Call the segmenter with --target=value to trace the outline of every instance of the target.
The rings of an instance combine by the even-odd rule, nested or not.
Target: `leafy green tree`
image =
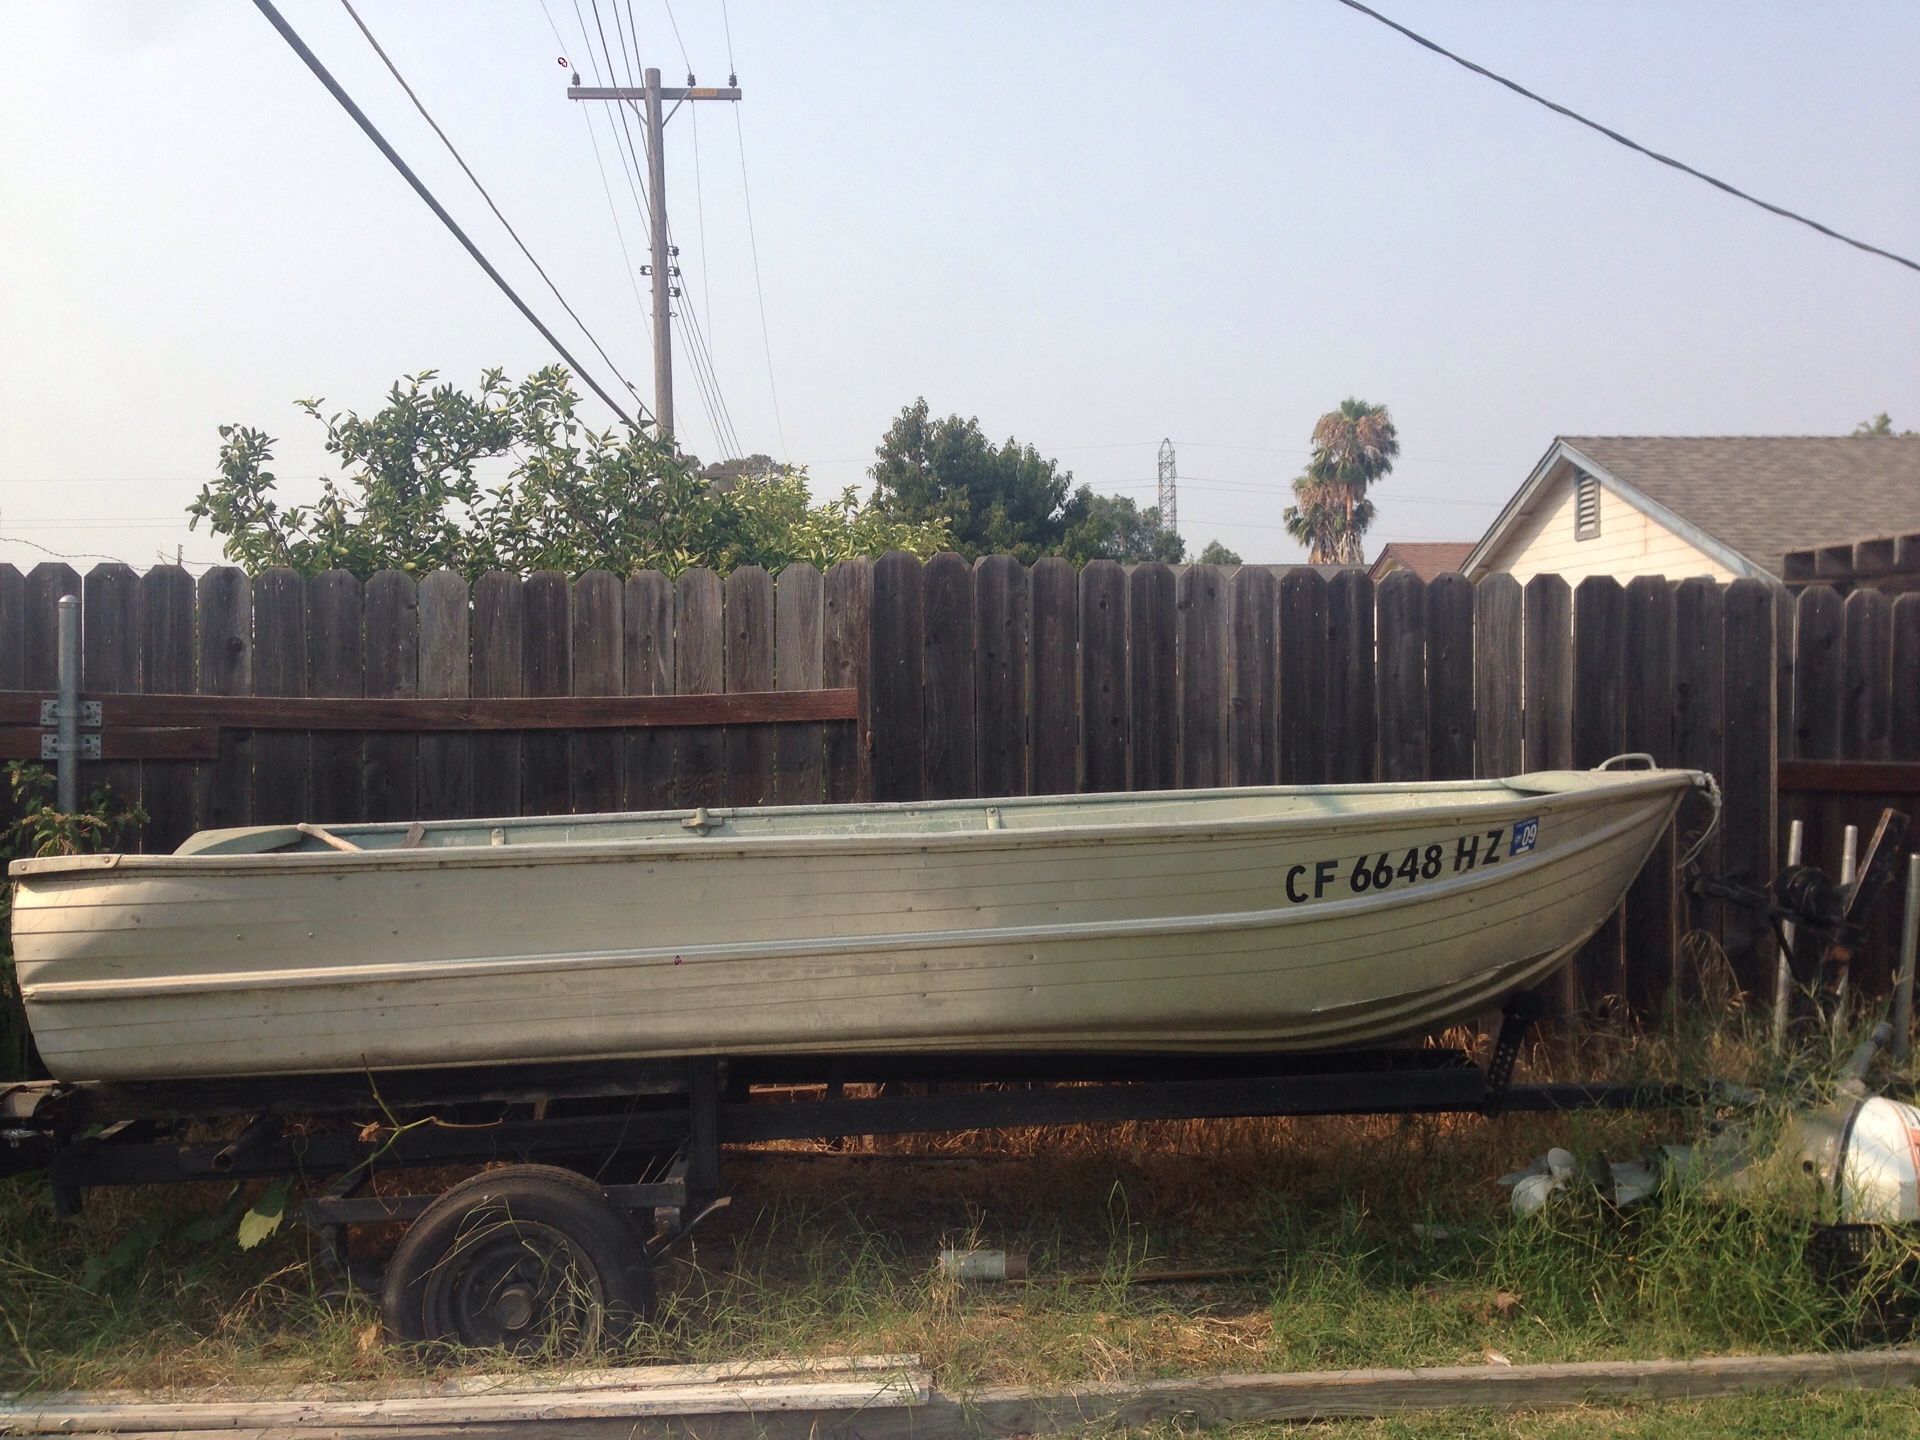
[[[445,567],[472,577],[495,567],[509,572],[661,569],[673,575],[698,564],[724,571],[749,562],[775,568],[800,558],[819,564],[897,548],[928,556],[949,543],[940,520],[896,521],[861,503],[852,489],[821,505],[811,502],[803,472],[767,462],[718,479],[647,430],[595,432],[577,417],[578,398],[564,369],[550,366],[513,385],[499,369],[486,371],[473,395],[443,383],[430,371],[401,379],[375,414],[325,413],[317,399],[297,403],[326,429],[326,447],[343,470],[310,505],[283,505],[272,469],[274,440],[256,428],[222,425],[218,475],[188,508],[193,527],[205,521],[231,560],[253,571],[280,564],[310,574],[337,567],[364,577],[384,567],[418,573]],[[512,466],[503,480],[488,484],[478,473],[480,462],[505,458]]]
[[[1199,555],[1199,563],[1219,565],[1237,566],[1244,563],[1241,556],[1216,539],[1209,542]]]
[[[1364,561],[1363,538],[1376,513],[1367,493],[1371,485],[1389,474],[1399,453],[1398,434],[1387,408],[1350,397],[1337,409],[1321,416],[1311,436],[1312,452],[1306,471],[1292,483],[1297,501],[1283,515],[1289,534],[1309,547],[1309,564],[1358,564]]]
[[[943,522],[951,528],[954,548],[970,559],[993,553],[1011,554],[1027,563],[1046,555],[1060,555],[1079,565],[1096,558],[1179,561],[1185,549],[1178,535],[1165,527],[1156,507],[1142,508],[1130,499],[1097,494],[1088,486],[1073,487],[1071,473],[1014,438],[997,445],[986,437],[976,418],[933,417],[924,396],[902,410],[877,446],[872,506],[902,524]]]
[[[1186,551],[1181,536],[1165,527],[1157,506],[1140,508],[1132,498],[1099,494],[1083,485],[1073,495],[1064,510],[1062,539],[1054,551],[1079,567],[1096,558],[1125,562],[1148,561],[1179,562]]]
[[[1891,437],[1897,434],[1904,437],[1912,437],[1918,432],[1908,431],[1895,432],[1888,412],[1882,412],[1870,419],[1859,423],[1851,433],[1854,438]]]

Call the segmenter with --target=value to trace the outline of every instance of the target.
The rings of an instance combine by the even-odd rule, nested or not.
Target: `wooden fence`
[[[897,555],[833,566],[712,573],[511,577],[294,575],[99,566],[83,579],[61,565],[0,570],[0,692],[0,750],[29,754],[38,697],[54,688],[56,599],[83,594],[86,690],[131,699],[108,703],[106,753],[87,776],[139,797],[153,817],[146,845],[164,849],[198,826],[857,799],[903,800],[1071,791],[1472,777],[1593,763],[1628,750],[1717,775],[1727,808],[1706,863],[1763,881],[1772,875],[1787,814],[1809,820],[1809,859],[1835,864],[1839,825],[1870,819],[1920,762],[1920,596],[1783,592],[1761,581],[1535,580],[1389,577],[1239,567],[1042,563]],[[1743,985],[1763,991],[1771,962],[1767,935],[1675,891],[1670,841],[1555,991],[1565,1006],[1653,1008],[1696,961],[1703,935],[1722,945]],[[717,696],[708,707],[665,710],[638,697]]]

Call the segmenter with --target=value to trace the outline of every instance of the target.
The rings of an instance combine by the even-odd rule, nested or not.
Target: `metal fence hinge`
[[[80,759],[97,760],[102,758],[101,735],[94,733],[79,736],[77,740],[77,754]],[[62,758],[57,734],[48,733],[41,736],[40,757],[45,760],[57,760]]]

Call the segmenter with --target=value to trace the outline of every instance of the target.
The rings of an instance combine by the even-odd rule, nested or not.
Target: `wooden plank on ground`
[[[253,581],[240,567],[220,566],[203,572],[196,585],[197,633],[196,688],[201,695],[225,697],[250,696],[253,688]],[[198,820],[204,828],[236,827],[250,823],[252,812],[252,774],[254,743],[251,731],[224,728],[219,732],[217,759],[196,769]]]
[[[1379,778],[1386,783],[1426,780],[1429,758],[1426,658],[1427,654],[1426,586],[1409,571],[1396,571],[1385,577],[1376,589],[1376,632],[1379,657]]]
[[[524,697],[531,699],[568,696],[571,683],[571,589],[566,574],[555,569],[532,572],[523,583],[523,634],[522,669]],[[522,738],[521,813],[532,815],[568,813],[572,803],[569,775],[569,736],[561,732],[529,732]]]
[[[364,585],[349,571],[334,569],[308,579],[307,621],[308,694],[333,698],[358,698],[364,696]],[[321,824],[349,822],[365,819],[365,768],[363,736],[353,732],[317,731],[309,734],[309,777],[307,814]]]
[[[1079,745],[1078,578],[1069,561],[1049,556],[1034,564],[1030,580],[1031,724],[1030,782],[1034,794],[1076,793],[1080,785]]]
[[[417,590],[418,640],[417,683],[420,698],[465,700],[471,692],[470,659],[472,644],[469,586],[462,575],[441,568],[420,579]],[[473,815],[473,741],[464,735],[423,735],[418,742],[418,815],[423,820],[466,818]]]
[[[1757,886],[1764,886],[1775,876],[1776,819],[1775,634],[1775,587],[1765,580],[1742,578],[1731,583],[1724,594],[1725,716],[1724,770],[1719,777],[1724,799],[1721,827],[1725,873]],[[1738,982],[1749,994],[1771,998],[1773,949],[1768,922],[1737,906],[1723,909],[1726,951]]]
[[[119,561],[96,565],[84,578],[82,687],[87,690],[130,692],[139,690],[140,650],[139,579],[131,567]],[[123,803],[141,803],[141,765],[132,761],[81,762],[81,781],[78,791],[83,805],[96,788],[110,789]]]
[[[140,686],[143,691],[191,692],[195,683],[195,589],[192,577],[180,566],[156,565],[140,578]],[[142,769],[142,796],[149,817],[142,844],[150,852],[170,852],[197,828],[195,773],[192,764],[157,759]]]
[[[520,578],[498,570],[484,573],[472,583],[470,689],[472,697],[519,697],[523,695],[524,600]],[[472,741],[472,804],[478,817],[507,817],[521,815],[522,741],[517,733],[475,737]]]
[[[1474,586],[1465,575],[1445,572],[1427,584],[1427,707],[1428,777],[1436,780],[1473,778],[1475,738],[1474,687]]]
[[[1320,784],[1330,780],[1332,690],[1339,688],[1332,675],[1332,648],[1339,648],[1342,664],[1352,664],[1358,657],[1337,625],[1330,622],[1330,597],[1326,579],[1310,570],[1295,568],[1280,578],[1278,600],[1278,699],[1276,729],[1277,775],[1281,784]],[[1369,752],[1373,751],[1374,726],[1369,726],[1364,742]],[[1367,598],[1369,637],[1372,632],[1372,599],[1370,589]],[[1342,735],[1339,749],[1349,754],[1350,731]],[[1372,676],[1372,656],[1367,657],[1368,677]]]
[[[418,587],[412,576],[389,568],[367,578],[364,595],[365,656],[364,691],[369,698],[419,698],[420,630]],[[377,822],[419,819],[420,739],[412,734],[371,733],[364,740],[366,775],[366,818]]]
[[[1228,758],[1226,715],[1228,625],[1227,580],[1224,566],[1189,564],[1177,579],[1179,709],[1179,781],[1181,788],[1205,788],[1225,784]]]
[[[1087,792],[1123,791],[1128,785],[1127,575],[1117,562],[1102,559],[1090,562],[1079,575],[1082,789]]]
[[[976,561],[974,578],[976,654],[976,794],[987,798],[1028,793],[1028,644],[1029,582],[1026,569],[1010,555],[990,555]]]
[[[307,621],[307,587],[305,579],[288,567],[271,567],[255,577],[252,583],[254,644],[251,676],[254,696],[300,696],[307,693],[306,639]],[[307,806],[308,745],[303,734],[256,734],[253,744],[252,824],[288,824],[311,818]]]
[[[1128,689],[1131,790],[1159,790],[1173,788],[1177,782],[1178,691],[1177,672],[1177,591],[1172,569],[1161,561],[1137,564],[1128,575]]]
[[[1340,570],[1326,583],[1324,619],[1324,682],[1310,681],[1306,693],[1311,698],[1324,683],[1325,703],[1324,720],[1317,722],[1325,752],[1321,778],[1332,783],[1371,783],[1378,778],[1378,745],[1379,715],[1374,586],[1368,575],[1355,567]]]
[[[840,561],[829,569],[824,582],[823,659],[823,684],[851,689],[857,694],[858,710],[854,723],[828,724],[825,749],[825,786],[828,803],[845,803],[873,798],[871,702],[871,680],[874,568],[871,561],[863,557]]]
[[[1591,768],[1624,751],[1623,673],[1625,666],[1625,592],[1610,575],[1584,578],[1574,593],[1573,764],[1579,768]],[[1626,994],[1624,936],[1621,914],[1617,909],[1578,953],[1574,961],[1582,1010],[1589,1015],[1611,1015]]]
[[[605,570],[588,570],[573,581],[571,603],[571,675],[568,693],[574,696],[620,696],[624,690],[624,585],[620,578]],[[624,808],[624,739],[611,731],[579,730],[570,739],[570,809],[576,813],[608,813]]]
[[[1256,565],[1240,565],[1228,579],[1229,639],[1228,648],[1229,752],[1228,783],[1235,785],[1271,785],[1278,781],[1278,749],[1277,732],[1279,693],[1278,582],[1270,569]]]
[[[739,566],[726,576],[722,586],[725,624],[725,689],[732,694],[774,689],[774,613],[772,577],[760,566]],[[729,726],[726,731],[724,804],[755,807],[772,802],[775,765],[775,734],[766,726]]]
[[[627,577],[623,587],[623,691],[629,697],[668,694],[674,690],[676,670],[676,598],[674,584],[661,572],[646,569]],[[651,811],[670,808],[677,803],[674,750],[675,733],[664,728],[629,732],[624,739],[623,772],[624,807],[630,810]]]
[[[1724,603],[1721,584],[1708,577],[1695,577],[1680,582],[1674,589],[1673,764],[1721,777],[1724,766],[1725,723]],[[1712,900],[1688,896],[1682,900],[1684,928],[1709,940],[1708,954],[1722,940],[1722,906]],[[1722,835],[1717,825],[1695,863],[1698,874],[1710,876],[1720,874]],[[1689,844],[1707,818],[1703,813],[1690,813],[1691,803],[1681,811],[1682,834]],[[1686,971],[1683,957],[1682,985],[1690,988],[1699,977]]]
[[[1624,621],[1623,746],[1626,751],[1651,754],[1658,766],[1675,765],[1673,730],[1674,709],[1673,592],[1662,576],[1633,577],[1626,588]],[[1626,1003],[1634,1016],[1650,1017],[1668,1004],[1678,980],[1678,938],[1675,926],[1674,843],[1671,825],[1629,887],[1622,916]]]
[[[676,608],[675,691],[682,694],[719,694],[725,691],[725,633],[723,587],[720,577],[708,568],[697,567],[684,572],[676,582]],[[712,729],[681,729],[675,737],[676,797],[679,806],[722,806],[727,793],[725,732]]]
[[[925,701],[923,763],[923,794],[930,799],[964,798],[976,793],[976,697],[975,614],[972,566],[958,554],[944,551],[927,561],[924,577],[925,648]]]
[[[1474,646],[1475,776],[1491,778],[1513,775],[1524,771],[1523,593],[1519,583],[1511,574],[1490,574],[1474,585]]]
[[[783,568],[776,578],[774,628],[775,687],[783,692],[823,689],[824,637],[824,578],[816,566],[798,561]],[[825,725],[794,723],[779,727],[776,737],[774,800],[781,804],[817,804],[825,800],[824,769]]]

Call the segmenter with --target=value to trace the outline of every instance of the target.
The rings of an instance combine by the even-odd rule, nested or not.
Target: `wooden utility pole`
[[[680,291],[669,282],[680,273],[673,261],[678,248],[671,246],[667,218],[664,151],[664,125],[681,103],[712,100],[739,101],[743,95],[739,87],[696,87],[690,74],[686,87],[662,87],[659,69],[646,68],[642,88],[571,85],[567,90],[569,99],[636,103],[645,134],[651,262],[653,345],[656,384],[655,415],[660,436],[671,441],[674,433],[671,338],[671,301]],[[674,101],[674,111],[663,111],[663,102]]]

